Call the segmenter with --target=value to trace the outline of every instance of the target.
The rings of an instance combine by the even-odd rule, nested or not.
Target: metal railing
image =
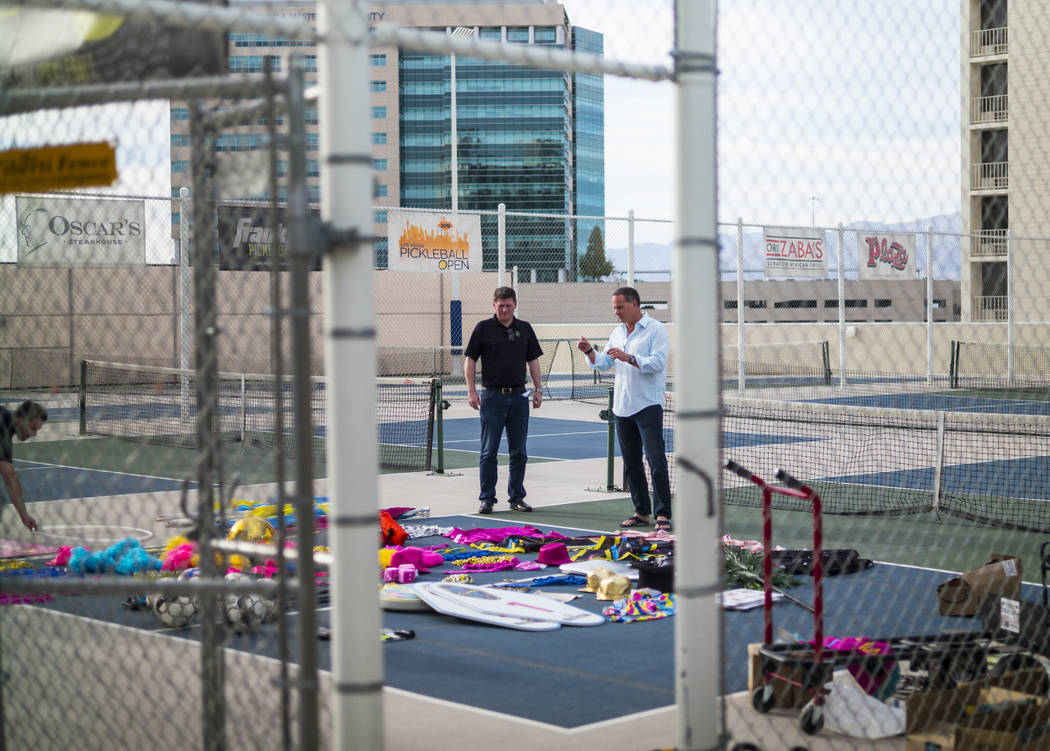
[[[1009,188],[1009,179],[1008,170],[1009,162],[983,162],[971,165],[971,190],[977,190],[994,189],[999,190]]]
[[[1008,317],[1009,301],[1009,296],[974,296],[971,300],[971,320],[979,322],[985,322],[1006,321]]]
[[[1008,121],[1008,94],[997,94],[995,95],[973,97],[971,101],[970,114],[970,124],[1002,123]]]
[[[970,46],[970,57],[976,57],[995,55],[1004,55],[1008,53],[1008,27],[998,27],[994,28],[971,31]]]
[[[970,244],[970,258],[1006,257],[1008,253],[1008,241],[1007,236],[1008,230],[1003,229],[974,231],[971,235]]]

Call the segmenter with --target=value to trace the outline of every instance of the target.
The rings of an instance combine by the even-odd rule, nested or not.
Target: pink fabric
[[[391,508],[380,509],[380,511],[385,511],[390,514],[393,519],[396,519],[407,512],[415,510],[411,507],[389,507]]]
[[[531,571],[544,569],[548,566],[534,561],[523,561],[514,566],[514,570],[521,571]]]
[[[534,527],[526,526],[524,527],[480,528],[465,530],[453,527],[448,536],[455,542],[468,545],[478,542],[485,542],[498,543],[511,536],[521,536],[553,539],[558,538],[565,538],[566,536],[553,531],[545,533]]]
[[[403,564],[410,564],[416,567],[420,573],[430,573],[430,567],[442,565],[444,561],[442,555],[414,547],[404,547],[396,550],[391,559],[390,565],[396,567]]]

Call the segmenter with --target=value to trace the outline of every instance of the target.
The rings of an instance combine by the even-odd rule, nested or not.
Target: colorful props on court
[[[103,552],[90,552],[87,548],[79,547],[73,550],[69,563],[69,570],[79,573],[114,573],[122,575],[130,575],[147,571],[160,571],[162,564],[160,560],[146,552],[136,538],[129,537],[112,545]]]
[[[252,516],[246,516],[233,524],[227,536],[228,541],[242,541],[260,543],[270,543],[274,537],[274,530],[270,523],[264,518]]]

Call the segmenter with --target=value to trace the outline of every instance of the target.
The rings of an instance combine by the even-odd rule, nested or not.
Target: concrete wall
[[[180,326],[178,310],[178,267],[160,266],[141,269],[28,269],[0,264],[0,389],[64,387],[77,383],[81,358],[178,367],[180,360]],[[416,366],[398,364],[403,349],[450,346],[449,307],[455,281],[449,276],[375,271],[375,306],[381,374],[420,372]],[[237,372],[270,372],[270,275],[264,272],[217,272],[219,369]],[[535,325],[540,337],[575,341],[581,335],[602,342],[616,323],[610,302],[616,283],[520,285],[518,315]],[[926,373],[926,324],[849,322],[846,344],[847,366],[850,370],[911,373]],[[831,323],[750,323],[746,329],[746,343],[766,343],[829,340],[833,369],[839,365],[839,326]],[[947,373],[950,340],[1007,342],[1006,324],[937,323],[934,338],[934,372]],[[495,273],[461,274],[458,287],[462,306],[462,340],[464,345],[475,323],[492,315],[491,295],[497,283]],[[311,372],[323,372],[322,274],[312,272],[309,284],[312,306]],[[668,322],[671,314],[670,283],[638,283],[643,302],[654,317]],[[1050,324],[1016,324],[1016,344],[1050,343]],[[723,343],[735,346],[738,337],[734,324],[722,324]],[[281,281],[287,296],[289,278],[286,274]],[[290,371],[290,359],[285,355],[285,369]],[[289,336],[283,340],[288,353]]]

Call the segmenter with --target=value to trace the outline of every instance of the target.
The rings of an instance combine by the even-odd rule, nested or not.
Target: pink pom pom
[[[47,565],[56,566],[62,566],[67,565],[71,557],[71,546],[67,545],[58,546],[56,557],[46,563]]]
[[[192,559],[196,552],[196,543],[183,543],[168,551],[162,563],[162,571],[180,571],[190,568]]]

